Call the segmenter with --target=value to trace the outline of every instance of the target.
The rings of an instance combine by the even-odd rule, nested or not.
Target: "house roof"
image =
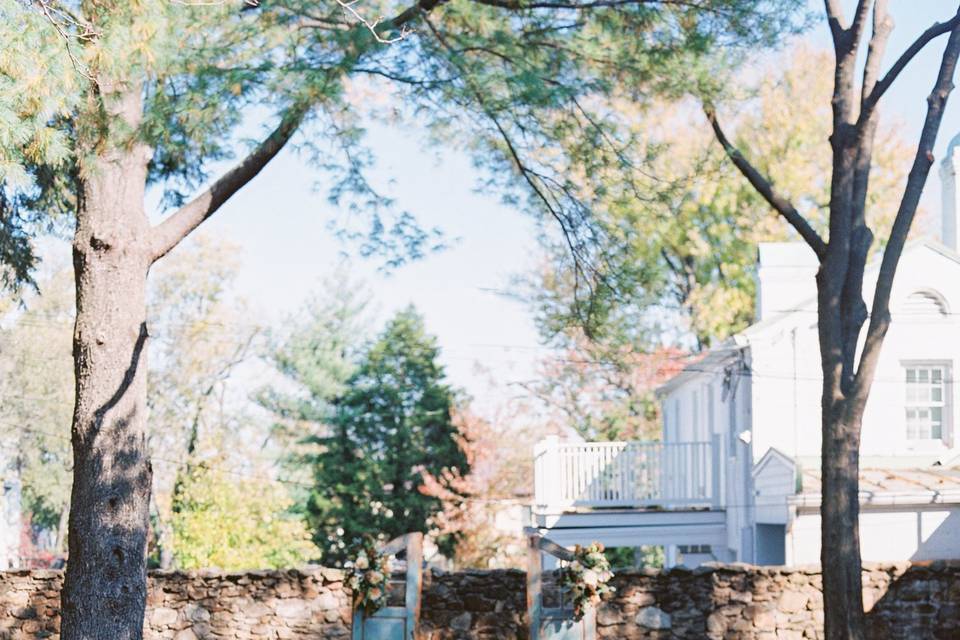
[[[960,467],[948,467],[934,466],[924,468],[902,469],[879,468],[861,469],[859,477],[860,502],[864,505],[895,505],[960,504]],[[808,507],[819,506],[821,499],[821,475],[819,469],[801,469],[801,490],[797,495],[790,498],[790,503],[797,506]]]
[[[904,248],[903,255],[925,248],[934,252],[960,265],[960,254],[938,241],[928,238],[922,238],[908,241]],[[766,328],[782,323],[788,319],[796,317],[798,311],[786,311],[752,324],[734,336],[733,340],[739,344],[745,344],[749,342],[749,337]],[[876,256],[868,262],[865,269],[865,279],[867,279],[866,274],[875,274],[879,272],[883,254]],[[796,310],[804,310],[811,307],[815,309],[817,300],[815,295],[796,303]]]
[[[702,374],[716,371],[728,362],[733,360],[744,347],[728,340],[721,345],[708,351],[685,366],[678,373],[656,388],[656,394],[661,396],[668,393],[688,380]]]
[[[657,395],[665,395],[689,379],[705,371],[704,364],[721,362],[729,358],[733,353],[748,348],[752,337],[763,330],[797,317],[797,310],[781,313],[755,323],[734,335],[718,347],[710,350],[700,359],[687,365],[681,372],[657,388]],[[908,241],[904,249],[903,255],[921,249],[927,249],[935,252],[960,265],[960,253],[933,239],[922,238]],[[878,272],[883,256],[877,256],[866,265],[866,274]],[[801,301],[796,305],[796,309],[816,308],[816,296]]]
[[[755,479],[762,471],[765,467],[776,462],[786,467],[793,469],[796,467],[796,462],[791,457],[774,447],[770,447],[767,451],[754,466],[752,473]]]

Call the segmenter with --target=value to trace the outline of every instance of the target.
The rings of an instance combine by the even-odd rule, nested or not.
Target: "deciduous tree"
[[[235,466],[221,457],[208,459],[194,465],[181,479],[175,500],[173,520],[174,552],[177,566],[184,569],[218,568],[231,571],[271,568],[275,569],[295,567],[319,557],[320,552],[311,540],[311,534],[301,516],[292,513],[293,501],[286,488],[261,470],[245,473],[231,473]]]
[[[630,154],[633,171],[623,171],[620,160],[577,181],[581,199],[592,198],[597,221],[608,229],[610,259],[605,264],[608,286],[597,286],[589,296],[577,296],[566,250],[555,238],[547,245],[549,261],[533,282],[531,300],[542,333],[546,339],[581,352],[582,359],[599,360],[580,346],[589,342],[594,352],[606,351],[605,360],[618,361],[617,352],[652,351],[664,344],[689,345],[692,350],[706,348],[754,322],[756,249],[759,242],[796,239],[796,232],[770,215],[768,206],[714,142],[708,123],[698,122],[689,99],[663,100],[644,109],[615,95],[608,99],[611,109],[621,113],[622,125],[637,142],[623,153]],[[831,54],[800,44],[767,60],[754,63],[744,77],[724,90],[737,103],[736,145],[749,145],[760,171],[777,176],[777,188],[796,202],[798,209],[816,229],[826,230],[830,185],[829,138],[832,78],[818,72],[830,63]],[[901,159],[909,152],[898,122],[892,121],[878,128],[867,216],[884,238],[892,223],[907,171]]]
[[[833,86],[831,104],[829,198],[826,229],[819,229],[794,202],[795,195],[781,191],[774,174],[765,174],[756,163],[756,155],[747,142],[739,146],[727,136],[715,105],[707,101],[704,110],[718,142],[747,181],[808,244],[821,262],[816,278],[818,297],[818,328],[823,379],[822,396],[822,467],[823,485],[821,554],[825,611],[825,632],[828,640],[865,638],[858,525],[859,507],[859,450],[863,415],[877,367],[880,350],[891,322],[890,299],[894,277],[934,158],[933,152],[960,54],[960,8],[921,33],[886,69],[883,61],[893,25],[886,0],[859,0],[850,16],[845,16],[839,0],[825,0],[825,16],[834,45]],[[890,230],[879,234],[869,215],[881,99],[922,49],[942,36],[947,36],[938,70],[931,69],[932,87],[914,155],[903,160],[911,166]],[[876,241],[883,245],[879,274],[869,311],[863,292],[867,260]]]

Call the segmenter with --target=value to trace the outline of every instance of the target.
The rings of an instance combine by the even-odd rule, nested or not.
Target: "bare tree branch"
[[[840,311],[842,362],[840,384],[843,395],[849,395],[853,387],[858,339],[868,315],[866,304],[863,298],[863,284],[866,264],[874,236],[866,222],[866,202],[868,193],[874,143],[877,125],[877,116],[875,109],[863,127],[857,128],[853,141],[855,153],[852,169],[852,180],[849,204],[849,234],[847,266],[840,298]],[[861,98],[869,93],[876,82],[882,57],[893,25],[888,13],[887,0],[876,0],[873,9],[873,25],[863,72],[860,94]]]
[[[791,224],[813,250],[821,261],[826,256],[826,244],[816,231],[812,228],[808,222],[785,197],[775,191],[769,180],[762,175],[729,141],[723,131],[717,119],[715,109],[711,106],[704,103],[703,110],[714,132],[715,136],[727,155],[741,173],[770,205]]]
[[[835,48],[839,46],[840,41],[846,29],[843,25],[843,12],[840,4],[840,0],[825,0],[825,8],[830,29]]]
[[[391,44],[399,41],[405,38],[407,34],[405,25],[396,23],[391,21],[390,25],[394,28],[400,27],[400,31],[399,35],[393,37],[385,38],[378,33],[377,27],[384,23],[384,19],[381,15],[372,21],[368,20],[358,11],[353,7],[360,0],[335,0],[341,8],[364,26],[373,36],[377,42],[384,44]]]
[[[930,42],[939,36],[953,31],[960,22],[960,8],[958,8],[957,14],[951,19],[942,23],[936,23],[925,31],[910,45],[872,89],[867,97],[863,99],[861,114],[861,122],[865,120],[876,106],[880,99],[912,59]]]
[[[846,34],[848,39],[848,44],[855,49],[859,46],[859,41],[870,12],[871,0],[858,0],[858,4],[855,10],[852,23]]]
[[[153,228],[151,241],[152,257],[154,261],[165,255],[204,221],[212,215],[233,195],[252,180],[280,151],[292,137],[309,111],[309,105],[305,102],[299,102],[290,107],[284,114],[278,127],[238,164],[215,181],[208,189]]]
[[[960,23],[953,28],[943,55],[937,79],[932,92],[928,98],[928,108],[915,157],[898,211],[883,256],[874,295],[869,327],[854,384],[854,396],[866,400],[866,391],[872,383],[879,358],[880,348],[890,323],[889,303],[895,273],[913,221],[924,185],[934,160],[933,151],[948,97],[953,88],[953,80],[960,51]]]

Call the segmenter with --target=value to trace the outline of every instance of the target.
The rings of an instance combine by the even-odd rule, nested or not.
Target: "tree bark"
[[[73,342],[76,384],[76,395],[72,429],[74,469],[69,522],[67,571],[62,595],[62,640],[140,640],[142,634],[146,596],[146,551],[152,471],[147,452],[146,416],[146,281],[151,259],[148,221],[143,208],[149,148],[131,141],[88,161],[82,184],[73,249],[76,284],[76,320]],[[139,90],[127,92],[108,105],[112,116],[138,123],[142,107]]]
[[[858,484],[859,466],[859,450],[862,414],[849,415],[848,404],[844,402],[829,407],[825,402],[822,413],[822,447],[821,560],[824,598],[831,603],[824,608],[824,633],[828,640],[861,640],[864,636],[864,613],[862,595],[861,563],[858,520],[859,516]]]

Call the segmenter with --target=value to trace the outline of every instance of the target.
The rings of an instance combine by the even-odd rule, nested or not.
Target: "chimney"
[[[811,248],[804,242],[768,242],[759,244],[758,253],[756,300],[757,321],[765,320],[790,311],[805,301],[816,296],[816,285],[815,278],[819,265],[817,258]]]
[[[940,238],[943,244],[953,250],[957,250],[957,220],[958,198],[957,181],[957,165],[960,158],[960,133],[950,141],[946,155],[941,164],[940,172],[942,192],[941,223]]]

